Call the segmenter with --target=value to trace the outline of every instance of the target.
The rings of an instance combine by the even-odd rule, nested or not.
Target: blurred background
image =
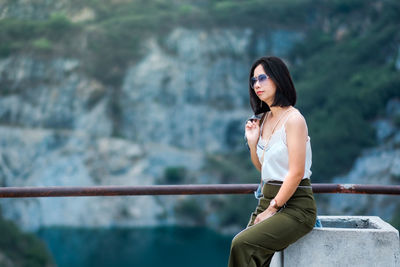
[[[252,165],[243,138],[245,120],[252,114],[248,97],[248,73],[253,61],[261,56],[272,55],[283,58],[290,70],[298,93],[297,107],[307,119],[313,152],[312,183],[400,184],[400,2],[396,0],[228,0],[158,0],[154,1],[124,0],[0,0],[0,186],[64,186],[247,183],[259,183],[259,174]],[[164,196],[1,199],[0,264],[4,266],[227,266],[231,238],[244,227],[257,203],[253,195],[212,195],[208,196]],[[377,215],[400,229],[400,198],[380,195],[349,195],[316,195],[320,215]]]

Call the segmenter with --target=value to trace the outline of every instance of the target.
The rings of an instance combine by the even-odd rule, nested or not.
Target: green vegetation
[[[257,0],[247,1],[198,1],[194,0],[185,2],[160,0],[154,1],[125,1],[87,0],[78,4],[87,6],[96,11],[96,20],[78,23],[72,23],[65,14],[55,13],[47,20],[38,21],[28,20],[6,19],[0,20],[0,57],[4,57],[18,51],[31,51],[35,53],[57,53],[57,55],[73,55],[84,59],[86,72],[110,86],[115,88],[120,85],[127,65],[138,60],[141,56],[143,51],[143,41],[149,36],[156,36],[161,39],[172,29],[177,26],[194,27],[232,27],[256,27],[261,23],[267,23],[299,25],[299,22],[304,24],[306,20],[306,14],[312,9],[312,0],[285,1],[279,0],[261,1]],[[86,36],[86,40],[81,40],[80,36]],[[297,12],[299,8],[305,12]],[[86,45],[80,46],[81,42]]]
[[[27,20],[5,19],[0,20],[0,57],[5,57],[18,51],[26,51],[43,52],[43,48],[45,50],[53,49],[51,43],[56,43],[67,48],[70,43],[67,38],[70,35],[78,28],[77,25],[72,24],[64,15],[56,13],[51,16],[48,20],[42,21]]]
[[[17,266],[29,266],[33,267],[38,266],[38,267],[45,266],[53,266],[53,261],[43,242],[38,239],[37,237],[32,234],[27,233],[23,233],[19,230],[15,224],[2,218],[0,213],[0,250],[2,254],[3,254]]]
[[[177,218],[181,220],[188,221],[195,224],[196,225],[204,225],[205,223],[205,218],[204,203],[202,203],[197,199],[191,198],[190,198],[179,201],[174,208],[175,213]]]
[[[33,40],[32,46],[38,50],[51,50],[52,48],[52,44],[48,39],[44,38],[40,38],[34,41]]]
[[[397,206],[394,213],[393,214],[391,221],[389,221],[390,224],[398,230],[400,230],[400,205],[397,205]]]
[[[400,4],[393,1],[387,3],[384,13],[376,13],[372,11],[370,15],[376,19],[375,23],[360,33],[361,25],[353,25],[350,14],[342,22],[348,25],[348,33],[340,40],[336,40],[321,31],[308,35],[307,39],[292,52],[292,59],[301,58],[303,63],[294,67],[293,76],[299,92],[299,105],[308,121],[313,150],[313,173],[314,181],[327,181],[333,176],[345,172],[352,166],[354,158],[359,154],[362,148],[373,145],[375,141],[375,134],[370,122],[378,115],[383,114],[386,103],[392,97],[399,96],[400,76],[394,66],[395,48],[392,43],[400,40],[398,29],[400,25]],[[355,5],[350,5],[346,10],[353,6],[361,7],[367,14],[368,4],[364,5],[359,1],[353,1]]]
[[[253,166],[252,162],[249,160],[248,151],[231,152],[224,154],[212,154],[208,155],[206,163],[203,170],[209,172],[212,176],[217,178],[220,183],[256,183],[260,181],[260,174]]]
[[[187,171],[185,167],[179,166],[175,166],[177,167],[169,167],[165,169],[164,174],[164,178],[163,178],[166,184],[181,184],[185,182],[185,178],[187,174]]]
[[[371,121],[378,116],[383,114],[386,103],[391,98],[400,96],[400,76],[394,65],[400,38],[400,34],[397,30],[400,26],[400,3],[393,1],[382,2],[381,11],[374,7],[375,1],[344,1],[338,0],[328,2],[325,10],[327,19],[331,19],[330,30],[323,29],[318,26],[312,27],[304,40],[295,47],[289,57],[292,62],[299,62],[290,67],[298,93],[298,106],[307,119],[313,152],[313,182],[329,182],[332,177],[347,172],[362,149],[375,144],[375,132],[372,128]],[[247,177],[256,175],[250,173],[252,167],[246,150],[239,160],[225,155],[225,162],[209,159],[212,168],[220,171],[222,177],[226,177],[225,181],[245,181]],[[340,39],[336,34],[341,25],[347,25],[345,33]],[[374,24],[369,24],[368,19],[374,19]],[[362,18],[359,22],[356,18]]]

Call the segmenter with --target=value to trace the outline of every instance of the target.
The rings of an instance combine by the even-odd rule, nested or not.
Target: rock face
[[[253,46],[258,46],[260,51],[268,51],[268,44],[273,51],[281,49],[282,56],[288,51],[281,48],[276,36],[280,33],[284,36],[280,40],[289,48],[292,43],[301,38],[301,34],[294,32],[290,36],[292,42],[284,42],[289,34],[285,35],[278,31],[273,33],[269,43],[262,39],[257,40],[251,30],[187,30],[180,27],[171,33],[165,41],[161,44],[152,39],[147,42],[148,54],[139,64],[129,67],[124,81],[120,101],[122,109],[122,116],[121,135],[129,139],[143,143],[152,142],[167,144],[177,147],[191,150],[196,149],[209,152],[218,151],[228,151],[238,144],[237,139],[242,137],[242,121],[250,114],[248,100],[248,70],[251,65],[252,58],[251,54]]]
[[[252,60],[259,56],[273,53],[284,58],[296,41],[302,40],[302,32],[277,30],[262,34],[256,34],[248,29],[237,30],[231,29],[193,30],[177,28],[161,41],[151,37],[145,42],[147,51],[141,61],[128,67],[121,88],[110,88],[80,71],[81,61],[77,58],[43,58],[31,55],[17,54],[0,60],[0,180],[1,186],[79,186],[102,185],[140,185],[157,183],[163,175],[165,168],[179,166],[186,168],[189,173],[198,173],[192,182],[218,182],[199,173],[204,163],[206,153],[229,151],[243,145],[243,131],[244,121],[251,113],[248,101],[248,73]],[[4,199],[0,200],[4,216],[16,222],[25,229],[34,230],[42,226],[61,225],[80,226],[153,225],[167,223],[176,223],[173,207],[181,198],[164,200],[154,197],[90,197],[86,198],[66,198]]]
[[[15,263],[11,260],[5,255],[1,252],[0,253],[0,265],[6,267],[10,267],[15,266]]]
[[[235,55],[245,55],[248,50],[251,32],[247,31],[237,33],[228,31],[212,32],[177,29],[167,39],[164,47],[151,39],[148,44],[149,54],[137,65],[129,68],[122,88],[121,101],[123,122],[121,126],[121,133],[126,138],[143,143],[153,142],[167,144],[177,147],[188,149],[201,149],[207,151],[215,151],[228,150],[229,138],[237,128],[249,113],[248,104],[247,73],[243,67],[250,65],[249,56],[235,59]],[[218,56],[223,52],[227,55]],[[136,126],[133,130],[132,123]]]
[[[385,117],[376,120],[375,124],[377,132],[377,136],[378,146],[367,150],[356,160],[354,165],[349,173],[335,178],[332,183],[351,184],[377,184],[381,185],[396,184],[400,184],[400,128],[397,121],[400,116],[400,99],[392,99],[387,105]],[[321,206],[323,214],[339,214],[358,215],[362,214],[377,215],[388,221],[394,220],[397,215],[400,208],[400,201],[398,196],[376,195],[349,195],[333,194],[329,196],[328,206]]]
[[[144,151],[138,145],[114,138],[93,138],[89,135],[76,132],[66,132],[38,129],[26,129],[7,127],[0,127],[2,158],[1,156],[2,176],[2,186],[81,186],[104,185],[141,185],[153,183],[153,177],[145,174],[148,162],[144,157]],[[42,226],[60,225],[81,226],[110,226],[115,224],[124,225],[154,225],[160,223],[156,216],[164,211],[153,197],[111,197],[89,197],[87,198],[46,198],[24,199],[3,199],[1,203],[4,217],[13,219],[26,230],[34,230]]]
[[[103,85],[79,73],[79,61],[75,59],[41,59],[28,56],[17,56],[4,59],[0,61],[0,84],[1,88],[0,111],[1,124],[12,125],[31,128],[47,128],[57,130],[79,130],[95,136],[110,136],[112,129],[112,124],[107,112],[109,105],[110,98],[106,89]]]

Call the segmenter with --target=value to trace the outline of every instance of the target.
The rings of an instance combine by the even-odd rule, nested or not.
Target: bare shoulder
[[[288,118],[286,122],[286,129],[287,133],[290,132],[301,133],[308,134],[307,124],[305,119],[303,115],[301,114],[299,110],[296,109],[296,111],[292,111]]]

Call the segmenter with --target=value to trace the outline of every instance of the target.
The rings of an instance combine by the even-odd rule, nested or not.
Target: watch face
[[[273,199],[272,201],[271,199],[270,206],[271,206],[277,209],[281,208],[277,205],[277,204],[275,199]]]

